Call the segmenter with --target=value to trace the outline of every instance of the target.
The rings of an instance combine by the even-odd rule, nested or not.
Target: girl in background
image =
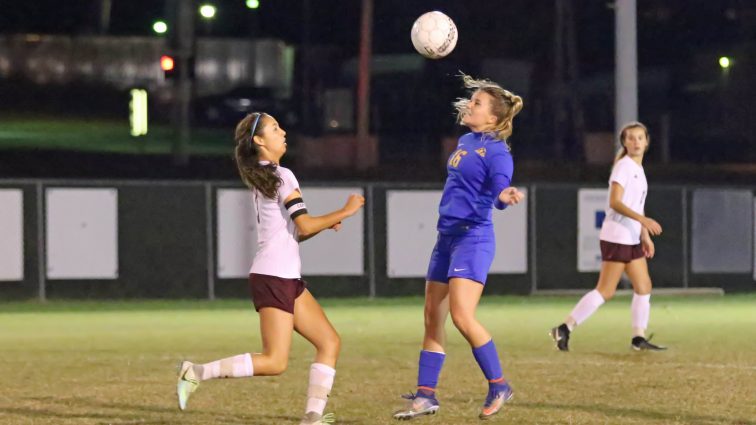
[[[610,188],[607,211],[600,233],[600,245],[602,260],[600,275],[596,288],[583,296],[563,323],[551,330],[550,334],[560,351],[569,351],[569,339],[574,328],[590,317],[606,301],[613,297],[623,272],[627,273],[632,283],[634,293],[631,305],[632,331],[631,347],[635,350],[661,351],[667,348],[650,343],[645,334],[649,320],[652,283],[648,272],[647,259],[654,258],[655,248],[650,236],[662,234],[662,229],[659,223],[643,214],[648,187],[642,163],[644,155],[648,149],[650,140],[647,128],[641,122],[633,122],[624,126],[620,133],[622,148],[617,157],[609,180]]]

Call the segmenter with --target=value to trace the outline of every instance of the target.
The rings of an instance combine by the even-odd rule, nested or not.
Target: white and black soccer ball
[[[431,11],[420,16],[414,23],[411,30],[411,38],[414,48],[422,55],[431,59],[438,59],[444,57],[453,51],[456,45],[458,37],[457,27],[451,18],[439,11]]]

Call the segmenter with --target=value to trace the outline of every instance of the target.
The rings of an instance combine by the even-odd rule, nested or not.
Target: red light
[[[162,70],[166,71],[170,71],[174,69],[174,60],[171,56],[163,55],[160,60],[160,63]]]

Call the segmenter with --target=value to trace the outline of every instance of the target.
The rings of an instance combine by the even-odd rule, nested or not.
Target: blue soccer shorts
[[[493,261],[495,253],[495,236],[491,233],[482,235],[438,235],[437,242],[431,255],[430,262],[426,278],[429,281],[448,283],[449,279],[456,277],[469,279],[485,285],[488,273]]]

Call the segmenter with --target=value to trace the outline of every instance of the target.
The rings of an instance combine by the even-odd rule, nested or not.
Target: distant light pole
[[[614,3],[615,17],[615,136],[627,122],[638,121],[638,73],[637,50],[637,0],[623,0]],[[618,139],[616,148],[620,148]]]
[[[112,5],[112,0],[100,0],[97,4],[99,8],[98,13],[99,11],[98,30],[99,34],[107,34],[109,31],[111,19]]]
[[[361,16],[357,90],[357,131],[356,144],[360,146],[354,146],[354,159],[358,167],[363,161],[357,161],[358,153],[367,148],[367,144],[370,143],[369,123],[370,111],[370,82],[372,51],[373,11],[373,0],[362,0],[361,5]]]
[[[251,9],[255,9],[259,8],[260,4],[260,1],[258,0],[246,0],[246,4],[247,8]]]
[[[209,35],[211,31],[212,22],[216,15],[217,11],[216,7],[211,4],[202,4],[199,9],[200,16],[205,20],[205,32]]]
[[[175,57],[175,66],[177,73],[173,88],[174,125],[177,132],[172,149],[175,166],[186,166],[189,162],[189,153],[188,148],[191,137],[191,128],[189,124],[190,110],[194,87],[194,79],[193,72],[194,58],[196,51],[195,18],[197,13],[195,0],[167,0],[170,11],[175,18],[168,21],[173,22],[169,39],[172,53]]]
[[[728,83],[730,70],[733,64],[733,60],[727,56],[722,56],[718,58],[718,63],[721,69],[721,78],[723,87],[727,87]]]

